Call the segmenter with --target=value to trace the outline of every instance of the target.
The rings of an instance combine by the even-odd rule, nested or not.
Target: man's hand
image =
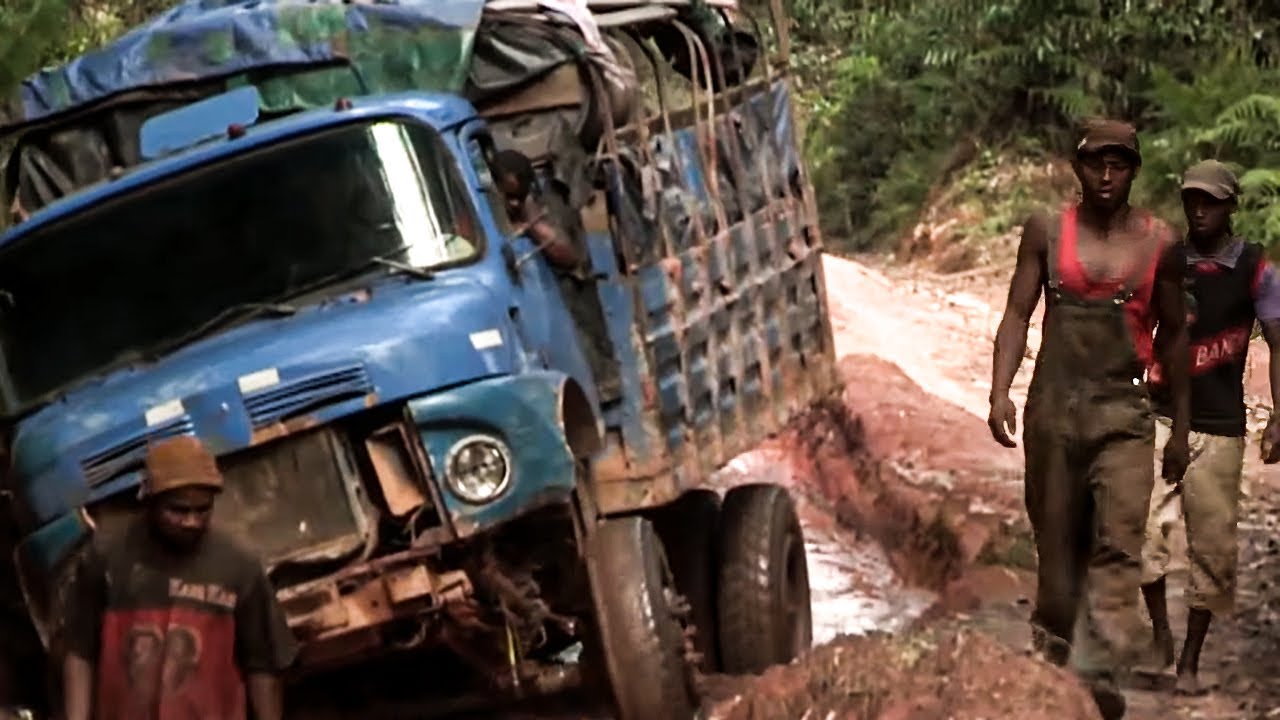
[[[1179,437],[1176,433],[1166,443],[1164,447],[1162,470],[1162,476],[1168,485],[1176,485],[1182,481],[1190,461],[1190,450],[1188,441],[1185,436]]]
[[[1009,436],[1017,431],[1016,407],[1008,395],[995,397],[992,401],[988,422],[989,428],[995,440],[1005,447],[1010,448],[1016,447],[1016,442]]]
[[[93,714],[92,696],[95,679],[94,665],[86,660],[73,653],[67,653],[63,663],[64,703],[64,712],[63,716],[65,720],[89,720]]]
[[[1261,456],[1264,464],[1274,464],[1280,461],[1280,416],[1272,415],[1264,431],[1261,446]]]
[[[280,720],[284,717],[283,706],[283,683],[279,677],[271,674],[259,673],[251,673],[246,677],[247,694],[253,717],[257,720]]]

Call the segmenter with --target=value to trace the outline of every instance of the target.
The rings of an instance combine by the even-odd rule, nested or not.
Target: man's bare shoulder
[[[1021,242],[1024,249],[1043,253],[1048,245],[1048,241],[1054,221],[1054,213],[1045,208],[1037,208],[1031,212],[1023,226],[1022,238]]]

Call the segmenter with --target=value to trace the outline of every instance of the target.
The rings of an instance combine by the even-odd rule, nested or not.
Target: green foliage
[[[896,235],[913,221],[930,192],[975,158],[965,148],[1004,148],[1021,137],[1040,143],[1051,152],[1069,153],[1080,118],[1102,114],[1131,119],[1143,131],[1145,164],[1142,192],[1169,198],[1169,188],[1189,162],[1214,155],[1251,167],[1268,167],[1280,130],[1280,93],[1268,67],[1280,50],[1274,39],[1280,26],[1280,6],[1249,0],[1132,0],[1123,4],[1097,0],[797,0],[791,7],[799,49],[795,63],[810,111],[807,141],[820,207],[832,236],[848,238],[852,248],[865,248]],[[1240,212],[1241,227],[1267,226],[1251,204]]]
[[[27,76],[42,67],[69,59],[112,40],[130,27],[173,4],[170,0],[3,0],[0,4],[0,93],[7,93]]]
[[[1138,181],[1137,200],[1160,208],[1168,218],[1181,217],[1178,194],[1181,171],[1201,159],[1216,158],[1234,167],[1239,176],[1243,194],[1234,225],[1239,233],[1275,248],[1280,248],[1280,149],[1280,95],[1267,92],[1280,86],[1280,70],[1237,60],[1224,62],[1183,83],[1163,72],[1157,72],[1149,95],[1154,121],[1161,129],[1151,135],[1146,162]]]
[[[33,70],[39,67],[46,59],[60,51],[68,9],[67,0],[11,0],[0,4],[0,91],[6,91],[14,86]]]

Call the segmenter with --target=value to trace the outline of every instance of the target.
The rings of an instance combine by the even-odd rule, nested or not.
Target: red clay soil
[[[1098,715],[1091,698],[1074,677],[1060,669],[1018,654],[986,635],[966,630],[944,629],[895,637],[842,638],[813,652],[800,664],[773,667],[742,692],[735,693],[732,679],[712,691],[713,702],[707,715],[711,720],[782,720],[839,718],[853,720],[949,720],[953,718],[1017,718],[1021,720],[1094,720]]]
[[[709,717],[727,720],[775,720],[850,718],[873,720],[928,720],[950,718],[1005,718],[1070,720],[1098,717],[1090,697],[1070,674],[1040,662],[981,632],[956,628],[955,616],[998,596],[1013,607],[1026,593],[1026,574],[982,563],[986,559],[1024,566],[1033,564],[1021,502],[1021,451],[1003,449],[993,442],[983,420],[924,391],[891,362],[865,355],[844,357],[840,367],[846,386],[841,396],[821,404],[765,446],[789,462],[800,493],[827,499],[839,524],[870,535],[884,547],[896,570],[907,583],[940,591],[941,601],[924,617],[931,625],[900,636],[842,637],[788,666],[774,667],[759,678],[708,678]]]
[[[801,490],[830,500],[840,524],[870,535],[883,545],[898,572],[907,583],[942,590],[980,556],[1008,556],[1026,534],[1021,505],[1020,452],[1003,449],[992,441],[984,421],[923,391],[895,365],[875,356],[844,357],[840,367],[846,386],[841,397],[823,402],[766,446],[785,453],[798,478],[805,478],[815,486]]]

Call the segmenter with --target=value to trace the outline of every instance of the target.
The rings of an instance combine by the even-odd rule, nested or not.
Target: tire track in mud
[[[896,424],[891,402],[880,412],[865,413],[876,398],[894,394],[883,389],[845,395],[850,408],[865,419],[868,433],[882,435],[879,453],[884,457],[916,456],[909,471],[941,466],[989,467],[1006,481],[967,485],[973,503],[990,505],[1014,523],[1022,516],[1020,451],[1007,452],[992,443],[985,430],[991,347],[1003,300],[1003,277],[961,280],[968,293],[954,290],[961,283],[893,267],[883,273],[859,263],[828,257],[825,264],[837,345],[840,352],[868,353],[893,364],[931,396],[934,406],[953,404],[979,420],[979,429],[955,444],[973,442],[977,457],[928,447],[933,438],[912,430],[908,417]],[[1280,467],[1265,467],[1258,463],[1256,438],[1270,410],[1266,346],[1255,339],[1246,380],[1252,419],[1241,514],[1238,610],[1232,617],[1215,618],[1202,663],[1202,672],[1218,690],[1201,698],[1176,697],[1166,692],[1128,691],[1131,720],[1182,718],[1202,720],[1250,720],[1280,716],[1280,596],[1274,588],[1280,587]],[[984,567],[948,586],[940,603],[924,618],[981,629],[1015,650],[1028,645],[1026,597],[1034,586],[1032,548],[1015,544],[986,558],[1014,568]],[[1186,572],[1185,563],[1171,572],[1169,600],[1176,637],[1181,638],[1186,608],[1182,596]],[[1021,409],[1033,363],[1024,361],[1010,393]],[[1038,345],[1040,312],[1036,313],[1029,333],[1027,359],[1033,359]],[[846,377],[859,374],[846,357]]]

